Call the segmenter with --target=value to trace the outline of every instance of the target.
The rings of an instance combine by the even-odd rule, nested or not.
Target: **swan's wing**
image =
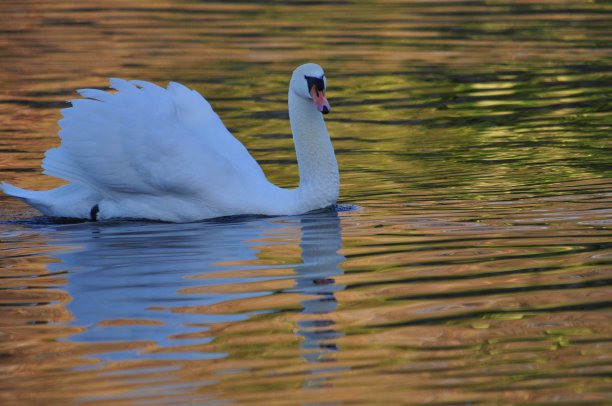
[[[113,93],[92,89],[85,89],[78,91],[85,99],[72,100],[72,107],[62,110],[61,130],[59,134],[62,141],[60,147],[48,151],[43,162],[45,173],[74,182],[81,183],[108,196],[128,193],[188,195],[214,193],[217,188],[239,186],[265,177],[262,170],[243,145],[231,135],[210,105],[199,93],[176,83],[170,83],[166,89],[147,82],[111,79],[111,87],[118,91]]]

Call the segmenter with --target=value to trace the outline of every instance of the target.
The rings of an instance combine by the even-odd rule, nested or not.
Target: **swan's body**
[[[339,186],[338,168],[333,148],[321,112],[328,113],[329,107],[324,96],[325,79],[321,68],[313,63],[299,66],[294,72],[289,86],[289,112],[300,172],[300,186],[296,189],[282,189],[269,182],[258,164],[239,141],[230,134],[210,105],[200,94],[177,83],[170,83],[166,89],[147,82],[111,79],[111,87],[117,90],[114,94],[88,88],[78,92],[86,98],[72,101],[72,107],[62,110],[63,118],[60,122],[61,146],[47,151],[42,165],[46,174],[67,180],[70,184],[47,191],[29,191],[4,183],[1,187],[5,193],[18,197],[48,216],[93,219],[128,218],[183,222],[240,214],[285,215],[298,214],[332,205],[337,201]]]

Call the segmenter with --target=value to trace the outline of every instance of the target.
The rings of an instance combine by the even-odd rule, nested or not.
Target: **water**
[[[90,1],[85,3],[8,0],[0,3],[0,179],[25,187],[45,189],[62,183],[39,173],[44,151],[57,145],[57,118],[76,88],[106,86],[108,77],[138,78],[163,83],[174,79],[197,89],[207,97],[228,126],[262,164],[270,179],[287,188],[297,185],[297,171],[286,111],[287,82],[294,67],[308,60],[326,68],[332,113],[326,117],[341,167],[341,210],[277,218],[243,217],[180,225],[139,222],[54,224],[17,201],[0,196],[0,352],[0,404],[215,404],[238,403],[267,404],[601,404],[612,401],[610,378],[611,352],[612,166],[610,122],[612,8],[605,2],[526,1],[522,2],[443,1],[295,2]]]

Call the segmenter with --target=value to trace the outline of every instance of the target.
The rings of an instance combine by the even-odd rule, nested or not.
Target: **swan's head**
[[[326,86],[326,80],[323,69],[319,65],[312,63],[308,63],[298,67],[293,73],[290,84],[290,88],[294,93],[303,98],[312,100],[317,110],[324,114],[330,113],[331,108],[325,96]]]

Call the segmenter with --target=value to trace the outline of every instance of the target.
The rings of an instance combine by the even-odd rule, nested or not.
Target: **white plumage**
[[[317,64],[305,64],[295,70],[290,83],[289,96],[289,111],[300,171],[300,187],[292,190],[282,189],[270,183],[258,164],[239,141],[231,135],[207,101],[197,92],[177,83],[170,83],[166,89],[148,82],[111,79],[111,87],[118,91],[113,93],[93,89],[79,90],[82,99],[73,100],[71,107],[62,110],[63,119],[59,120],[61,145],[47,152],[42,165],[46,174],[67,180],[71,184],[48,191],[29,191],[5,183],[1,185],[4,192],[22,199],[46,215],[61,217],[88,218],[95,214],[98,219],[133,218],[181,222],[238,214],[261,214],[268,215],[297,214],[331,205],[337,201],[339,183],[336,159],[321,113],[330,110],[322,90],[312,86],[312,77],[324,84],[323,71]]]

